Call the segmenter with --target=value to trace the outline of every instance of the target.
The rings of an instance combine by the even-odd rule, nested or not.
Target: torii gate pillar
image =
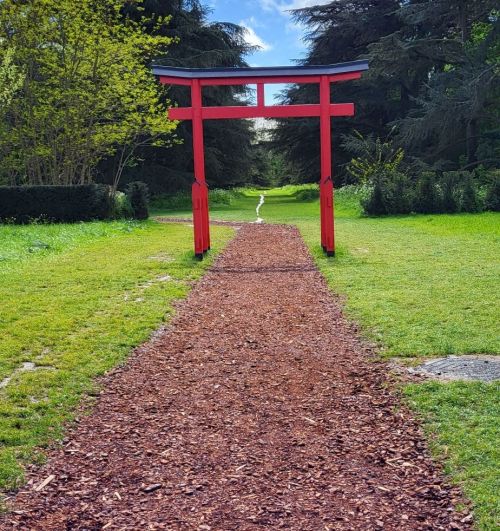
[[[160,76],[160,83],[190,86],[192,107],[169,109],[169,118],[175,120],[192,119],[193,132],[194,174],[195,180],[192,186],[194,236],[195,256],[201,259],[210,248],[208,189],[205,176],[203,120],[208,119],[314,117],[320,117],[321,162],[320,197],[321,223],[321,246],[328,256],[335,256],[334,217],[334,190],[331,172],[332,165],[331,146],[331,125],[330,121],[332,116],[354,116],[354,105],[350,103],[332,104],[330,100],[330,83],[358,79],[362,72],[368,69],[367,60],[333,65],[265,68],[232,68],[192,69],[157,66],[153,66],[153,74]],[[320,88],[320,104],[266,106],[264,99],[264,87],[265,83],[318,83]],[[248,85],[257,84],[257,106],[203,107],[202,86],[233,85]]]

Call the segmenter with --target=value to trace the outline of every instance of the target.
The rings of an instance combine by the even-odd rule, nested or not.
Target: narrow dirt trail
[[[104,388],[90,416],[83,416],[59,449],[52,450],[47,464],[29,474],[30,481],[11,502],[14,511],[4,517],[0,528],[29,530],[98,529],[246,530],[267,528],[301,530],[343,529],[350,530],[470,529],[470,521],[453,509],[453,503],[461,500],[459,491],[448,486],[428,455],[419,427],[386,386],[386,365],[370,360],[370,352],[357,340],[354,328],[347,324],[295,228],[265,225],[246,225],[179,309],[172,323],[134,354],[127,365],[104,378]],[[35,488],[51,474],[56,477],[39,492]]]

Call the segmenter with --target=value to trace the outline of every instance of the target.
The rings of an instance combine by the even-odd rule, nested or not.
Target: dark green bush
[[[457,191],[459,183],[459,179],[457,177],[457,172],[444,172],[441,182],[442,194],[442,211],[445,213],[453,213],[458,212],[459,208],[459,203],[457,199]]]
[[[126,195],[132,210],[132,214],[135,219],[143,220],[149,218],[149,211],[148,207],[149,203],[149,193],[147,185],[141,181],[137,181],[129,184],[126,189]]]
[[[466,175],[464,183],[460,208],[462,212],[477,212],[481,210],[479,202],[473,180],[471,175]]]
[[[412,184],[408,176],[403,173],[396,172],[392,176],[392,180],[387,183],[390,192],[387,195],[386,203],[388,212],[390,214],[408,214],[412,212],[414,199],[414,192]]]
[[[388,213],[385,202],[384,197],[384,192],[381,181],[377,181],[374,186],[370,195],[367,199],[362,200],[362,204],[365,214],[373,216],[387,215]]]
[[[498,176],[488,188],[485,199],[485,208],[492,211],[499,212],[500,210],[500,179]]]
[[[403,173],[398,171],[390,171],[378,176],[375,180],[374,185],[368,198],[362,201],[362,205],[366,214],[370,215],[407,214],[412,211],[413,195],[413,190],[411,182],[407,176]]]
[[[440,192],[436,184],[437,180],[436,174],[432,172],[423,172],[417,182],[414,206],[414,211],[420,213],[438,213],[442,211],[442,199],[440,195]]]
[[[374,183],[371,189],[369,197],[361,201],[365,214],[377,216],[378,215],[405,214],[412,212],[431,214],[437,213],[478,212],[485,208],[498,211],[500,207],[500,179],[496,178],[488,188],[479,185],[474,172],[460,171],[454,171],[446,172],[439,178],[435,172],[424,172],[419,176],[415,186],[405,173],[397,171],[389,171],[375,176]]]
[[[54,222],[68,222],[87,221],[97,219],[108,219],[112,213],[112,201],[108,187],[103,185],[89,184],[88,185],[66,186],[40,186],[0,187],[0,221],[12,221],[18,223],[28,223],[34,220],[44,220]]]
[[[295,195],[296,200],[301,201],[310,201],[318,199],[320,195],[319,190],[319,188],[306,188],[308,189],[299,190]]]

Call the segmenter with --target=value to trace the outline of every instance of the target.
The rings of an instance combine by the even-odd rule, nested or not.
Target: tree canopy
[[[197,0],[146,0],[139,12],[137,4],[130,4],[125,11],[136,20],[145,15],[150,21],[150,29],[155,28],[155,21],[162,20],[167,21],[158,29],[162,35],[173,40],[166,55],[156,55],[155,63],[172,66],[193,67],[237,67],[248,66],[244,58],[253,48],[246,42],[243,28],[234,24],[208,21],[208,7]],[[253,139],[252,123],[244,120],[219,120],[204,122],[205,158],[207,181],[211,186],[228,186],[247,182],[252,172],[252,156],[251,143]],[[141,179],[148,182],[154,191],[169,191],[190,187],[193,180],[192,139],[191,122],[179,123],[176,133],[177,142],[167,149],[152,149],[148,147],[141,150],[139,155],[140,163],[128,169],[127,178],[131,180]],[[204,105],[240,105],[246,101],[246,90],[239,87],[212,87],[204,89]],[[190,93],[186,87],[170,87],[168,94],[170,100],[181,106],[190,106]]]
[[[137,22],[123,13],[123,2],[119,0],[96,2],[92,0],[39,0],[28,2],[5,0],[0,5],[0,50],[5,62],[10,56],[12,64],[23,71],[22,84],[16,87],[19,95],[9,101],[0,133],[1,174],[3,180],[13,184],[82,184],[93,180],[96,166],[103,157],[119,152],[126,158],[141,136],[157,137],[171,134],[176,125],[164,119],[167,103],[147,65],[154,56],[165,53],[172,42],[171,38],[160,34],[156,29],[163,21],[159,20],[145,33],[146,16]]]
[[[331,120],[334,145],[337,181],[348,180],[350,175],[344,170],[352,155],[345,137],[355,130],[362,134],[385,138],[391,133],[396,146],[404,149],[409,159],[421,166],[437,169],[473,168],[479,164],[497,164],[500,157],[499,142],[499,14],[494,1],[410,0],[403,1],[385,0],[338,0],[325,5],[310,7],[294,11],[294,18],[308,29],[306,37],[309,47],[303,64],[322,64],[365,58],[370,59],[370,70],[361,81],[333,85],[332,101],[355,101],[358,114],[353,118]],[[281,120],[274,136],[274,148],[285,153],[300,171],[302,181],[312,181],[318,179],[319,137],[315,120]],[[290,103],[317,102],[318,94],[314,87],[293,85],[283,93],[283,101]]]
[[[234,24],[209,20],[209,7],[201,0],[3,0],[0,4],[0,184],[80,184],[98,180],[122,188],[130,181],[144,180],[156,194],[190,187],[193,177],[191,122],[176,123],[165,119],[169,105],[190,105],[187,87],[162,87],[151,73],[151,63],[189,67],[247,67],[246,56],[255,49],[245,39],[244,28]],[[499,99],[500,13],[494,0],[339,0],[293,11],[293,18],[306,28],[307,56],[298,63],[307,65],[337,63],[361,58],[370,59],[370,69],[361,80],[332,84],[332,102],[356,102],[357,116],[332,119],[333,171],[337,185],[357,179],[351,162],[364,138],[368,147],[387,141],[394,152],[402,153],[401,169],[443,171],[496,167],[500,158]],[[284,178],[314,183],[319,177],[319,136],[318,119],[279,119],[271,140],[260,141],[249,120],[212,120],[204,123],[207,182],[220,187],[249,183],[282,182]],[[204,92],[204,105],[241,105],[249,101],[250,94],[242,87],[208,87]],[[289,85],[282,95],[283,104],[315,103],[319,98],[317,85]]]

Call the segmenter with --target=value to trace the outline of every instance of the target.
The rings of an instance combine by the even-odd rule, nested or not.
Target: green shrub
[[[113,204],[112,217],[115,219],[124,219],[133,218],[134,214],[128,197],[124,192],[116,191],[113,197]]]
[[[442,211],[442,200],[439,189],[436,184],[437,180],[436,174],[433,172],[423,172],[417,182],[414,206],[415,212],[422,213],[437,213]]]
[[[129,184],[126,189],[126,193],[132,212],[133,217],[136,219],[143,220],[149,218],[149,211],[148,207],[149,203],[149,193],[147,185],[141,181],[137,181]]]
[[[366,184],[375,184],[378,178],[383,175],[401,171],[405,154],[403,149],[395,146],[392,137],[393,130],[384,140],[371,134],[364,137],[360,132],[356,131],[351,135],[347,135],[343,136],[343,148],[357,156],[347,164],[346,169],[355,183]]]
[[[361,201],[363,208],[365,214],[373,216],[387,215],[388,213],[385,202],[384,197],[384,193],[382,183],[378,180],[373,187],[372,191],[369,197]]]
[[[404,173],[397,171],[388,171],[383,174],[378,176],[369,196],[361,201],[365,214],[370,215],[407,214],[412,211],[413,197],[413,191],[411,183],[409,179]]]
[[[170,195],[166,195],[158,196],[154,197],[151,201],[151,207],[158,210],[182,210],[186,208],[190,208],[192,203],[191,192],[185,191],[178,191],[177,193]]]
[[[457,193],[459,181],[457,177],[457,172],[444,172],[441,182],[442,196],[442,203],[441,208],[444,213],[453,213],[458,212],[459,208],[459,202],[457,198]]]
[[[499,212],[500,210],[500,177],[497,177],[488,188],[485,199],[485,208],[492,211]]]
[[[386,184],[389,190],[386,200],[387,208],[389,214],[408,214],[412,212],[414,200],[414,193],[412,183],[406,174],[398,172],[394,172],[391,177],[393,178]]]
[[[318,199],[320,196],[319,188],[305,188],[307,189],[299,190],[295,195],[296,200],[301,201],[310,201]]]
[[[466,212],[477,212],[481,210],[475,186],[471,175],[470,174],[465,177],[464,187],[463,185],[462,199],[460,207],[461,211]]]
[[[185,191],[180,191],[172,195],[157,196],[151,201],[151,205],[154,209],[161,210],[183,210],[187,208],[191,208],[192,204],[191,192]],[[239,192],[234,189],[230,190],[222,189],[209,189],[209,202],[211,206],[220,205],[231,205]]]
[[[213,205],[231,205],[234,199],[236,194],[233,190],[219,189],[209,190],[209,203]]]
[[[88,185],[66,186],[36,186],[0,187],[0,221],[8,220],[18,223],[28,223],[34,220],[44,220],[52,222],[72,222],[107,219],[111,217],[113,209],[113,203],[109,192],[109,188],[103,185],[89,184]]]

